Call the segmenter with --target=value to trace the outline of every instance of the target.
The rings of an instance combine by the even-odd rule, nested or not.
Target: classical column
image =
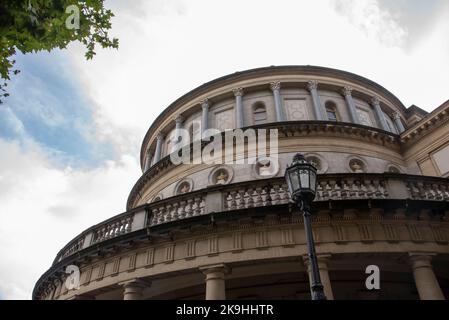
[[[416,286],[421,300],[445,300],[444,296],[432,268],[431,261],[434,254],[416,253],[410,253],[410,260],[412,267]]]
[[[324,109],[319,96],[318,91],[318,82],[314,80],[310,81],[309,80],[307,87],[310,93],[312,98],[315,115],[317,120],[328,120],[327,115],[327,114]]]
[[[282,99],[280,94],[280,90],[281,86],[280,82],[271,82],[270,87],[273,92],[274,99],[275,103],[276,119],[279,122],[285,121],[282,104]]]
[[[359,120],[355,104],[352,95],[352,87],[347,86],[342,89],[342,94],[345,98],[347,106],[350,116],[351,122],[356,124],[360,124],[360,120]]]
[[[209,101],[210,100],[206,99],[202,101],[201,102],[202,110],[201,127],[202,135],[203,137],[204,133],[208,129],[208,123],[209,105]]]
[[[225,274],[229,273],[229,269],[226,265],[222,264],[218,264],[216,265],[207,266],[203,267],[200,267],[200,271],[206,276],[206,289],[205,300],[226,300],[225,283]]]
[[[181,131],[183,127],[184,119],[181,115],[178,115],[175,119],[175,144],[177,144],[182,141],[181,140],[182,136],[181,135]]]
[[[150,286],[150,283],[147,282],[139,279],[132,279],[134,280],[127,281],[119,284],[123,286],[124,289],[123,300],[142,300],[143,294],[144,289]]]
[[[373,97],[371,100],[371,104],[374,108],[378,121],[380,128],[384,130],[385,131],[389,131],[389,128],[387,122],[386,122],[384,114],[380,106],[380,102],[378,98],[379,97]]]
[[[153,165],[160,161],[162,152],[162,147],[164,138],[162,134],[163,133],[159,133],[157,137],[155,154],[153,158]]]
[[[148,149],[146,153],[146,155],[144,167],[144,172],[146,172],[151,166],[152,160],[152,156],[149,149]]]
[[[235,88],[237,89],[233,89],[233,91],[235,98],[235,120],[236,128],[240,128],[244,127],[244,123],[243,104],[243,88]]]
[[[317,259],[320,276],[324,291],[325,295],[328,300],[332,300],[334,299],[328,270],[328,264],[331,257],[331,255],[329,254],[317,254]],[[304,255],[303,257],[304,263],[307,269],[309,277],[309,281],[311,281],[311,267],[309,262],[308,255]],[[310,282],[310,286],[312,285]]]
[[[394,120],[396,125],[399,132],[399,133],[403,133],[405,130],[405,128],[401,120],[400,115],[398,112],[394,112],[392,116]]]

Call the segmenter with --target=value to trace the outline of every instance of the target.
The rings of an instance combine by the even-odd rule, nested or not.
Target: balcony
[[[217,186],[169,198],[139,207],[111,218],[85,231],[74,239],[59,252],[53,264],[57,263],[89,247],[101,245],[101,243],[139,230],[163,226],[169,228],[173,223],[185,222],[212,214],[222,214],[256,208],[287,205],[291,202],[286,184],[283,178],[271,179]],[[399,174],[329,174],[319,176],[315,204],[330,202],[365,200],[417,200],[443,202],[449,201],[449,180],[441,178],[414,176]]]

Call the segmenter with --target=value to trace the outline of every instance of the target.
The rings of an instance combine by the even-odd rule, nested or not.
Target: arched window
[[[255,104],[253,108],[254,118],[254,124],[256,125],[266,123],[267,119],[267,115],[266,108],[264,104],[260,102],[259,102]]]
[[[327,101],[325,104],[326,111],[327,115],[329,121],[337,122],[338,120],[336,104],[335,103],[331,101]]]

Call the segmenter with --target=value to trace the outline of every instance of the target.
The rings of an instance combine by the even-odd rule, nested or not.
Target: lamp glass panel
[[[296,170],[290,170],[288,174],[289,176],[290,183],[292,190],[289,191],[292,193],[293,193],[300,189],[300,185],[299,178]]]
[[[310,187],[315,193],[316,189],[316,173],[312,171],[310,171]]]
[[[310,188],[309,181],[309,171],[305,169],[301,169],[300,171],[299,169],[300,181],[301,185],[301,189],[308,189]]]

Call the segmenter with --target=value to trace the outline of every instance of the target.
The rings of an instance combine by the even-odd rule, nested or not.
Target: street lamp
[[[312,300],[326,300],[321,281],[318,267],[312,230],[311,221],[311,204],[315,197],[317,180],[317,169],[305,159],[304,155],[297,153],[293,159],[293,163],[286,169],[285,176],[292,199],[299,207],[303,214],[308,251],[309,261],[311,268],[311,290]]]

